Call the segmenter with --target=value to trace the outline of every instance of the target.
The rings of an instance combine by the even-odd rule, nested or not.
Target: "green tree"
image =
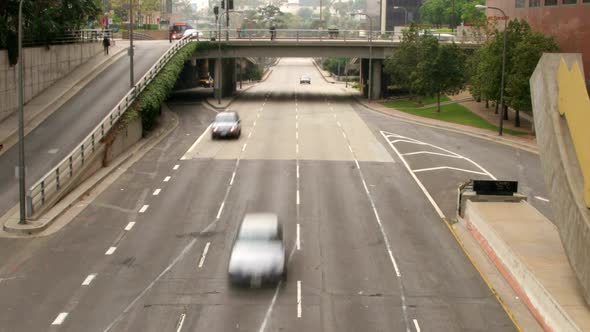
[[[431,24],[438,27],[445,25],[451,25],[451,21],[454,16],[454,25],[459,25],[461,21],[466,22],[480,22],[485,19],[485,12],[475,8],[475,5],[480,4],[485,4],[485,0],[430,0],[426,0],[420,8],[421,18],[422,22]],[[454,1],[454,15],[453,14],[453,1]]]
[[[532,107],[529,80],[539,60],[544,52],[555,52],[559,50],[558,46],[553,38],[536,32],[528,32],[522,39],[522,40],[515,45],[511,60],[512,66],[507,79],[506,86],[507,104],[515,110],[515,126],[520,127],[520,120],[519,111],[525,111],[532,112]]]
[[[452,95],[458,93],[464,89],[467,80],[464,51],[460,49],[455,43],[451,44],[444,44],[439,46],[435,62],[434,77],[434,86],[437,97],[437,111],[440,112],[440,98],[441,94],[447,95],[448,94]]]
[[[384,71],[390,76],[390,84],[397,85],[403,89],[407,89],[410,93],[411,96],[415,90],[413,82],[412,75],[416,70],[418,65],[418,60],[417,56],[418,52],[418,48],[419,28],[412,22],[407,30],[402,31],[402,40],[392,56],[387,58],[385,61]]]

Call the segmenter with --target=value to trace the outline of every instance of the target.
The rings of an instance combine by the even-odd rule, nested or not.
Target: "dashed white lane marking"
[[[415,173],[430,171],[446,169],[454,170],[464,172],[482,175],[488,175],[487,173],[470,170],[452,167],[446,166],[442,166],[438,167],[434,167],[428,168],[411,170]]]
[[[300,176],[299,165],[298,163],[296,166],[296,176],[298,180]]]
[[[198,268],[202,268],[203,265],[208,251],[209,250],[210,242],[207,242],[202,254],[201,258],[198,265]]]
[[[153,192],[153,196],[155,196],[160,195],[158,194],[162,191],[160,190],[162,189],[158,188]]]
[[[172,178],[170,176],[166,176],[163,181],[166,182],[170,182],[168,181]]]
[[[219,219],[223,210],[225,202],[224,200],[223,202],[222,202],[217,214],[216,219]]]
[[[297,282],[297,318],[301,318],[302,314],[301,304],[302,300],[301,293],[301,282],[299,279]]]
[[[186,314],[184,313],[182,313],[179,318],[179,320],[177,324],[177,327],[176,332],[180,332],[183,326],[186,316]]]
[[[296,144],[296,154],[300,153],[299,152],[299,144]]]
[[[300,193],[298,189],[297,191],[296,200],[296,204],[299,205],[300,205]]]
[[[235,178],[236,173],[235,170],[232,174],[232,176],[230,182],[230,186],[234,184],[233,183]]]
[[[197,146],[204,136],[205,136],[212,126],[212,124],[210,124],[205,130],[197,139],[191,146],[187,151],[181,158],[181,160],[185,160],[189,158],[186,156]]]
[[[180,165],[178,164],[176,164],[173,168],[173,170],[178,170]]]
[[[194,237],[184,248],[178,256],[157,276],[137,297],[102,331],[106,332],[110,331],[123,317],[124,315],[128,313],[131,309],[148,291],[167,273],[181,260],[197,241]]]
[[[296,230],[296,249],[299,250],[300,250],[300,225],[298,222]]]
[[[248,139],[251,137],[252,133],[251,131],[248,136]]]
[[[145,204],[147,205],[143,205],[141,209],[140,208],[139,213],[144,213],[149,207],[149,205]]]
[[[97,274],[91,274],[87,276],[82,283],[82,286],[88,286],[93,281]]]
[[[338,127],[342,127],[341,123],[338,121],[337,122]]]
[[[298,128],[298,122],[296,122],[296,126],[295,126],[297,130]]]
[[[536,199],[544,202],[549,202],[549,199],[538,196],[535,196]]]
[[[68,313],[67,312],[63,312],[59,314],[58,315],[52,323],[51,325],[61,325],[65,320],[68,315]]]
[[[243,152],[244,152],[247,146],[247,144],[246,142],[243,146],[242,151]]]
[[[299,137],[298,132],[297,130],[295,135],[296,139],[297,141]]]
[[[342,130],[342,134],[345,139],[347,138],[347,136],[345,132],[343,131]]]
[[[413,319],[414,327],[415,325],[416,332],[421,332],[421,331],[418,321],[415,319]]]
[[[111,255],[116,251],[117,247],[110,247],[105,253],[105,255]]]
[[[125,228],[124,230],[127,231],[129,231],[134,227],[135,223],[136,222],[129,222]]]

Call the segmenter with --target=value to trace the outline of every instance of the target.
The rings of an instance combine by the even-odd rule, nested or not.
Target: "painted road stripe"
[[[299,279],[297,282],[297,317],[300,318],[301,318],[302,313],[301,306],[302,299],[301,296],[301,282]]]
[[[180,332],[183,326],[186,316],[185,312],[184,314],[183,312],[180,316],[177,326],[177,328],[176,332]]]
[[[416,332],[421,332],[421,330],[417,320],[415,319],[413,319],[414,327],[415,325]]]
[[[51,325],[61,325],[64,321],[68,315],[68,313],[67,312],[63,312],[59,314],[52,323]]]
[[[91,274],[87,276],[82,283],[82,286],[88,286],[93,281],[97,274]]]
[[[401,154],[404,156],[414,155],[423,154],[428,154],[441,156],[453,158],[464,159],[464,157],[459,155],[453,155],[441,153],[434,152],[428,151],[416,151],[418,152],[413,152]]]
[[[545,202],[549,202],[549,199],[538,196],[535,196],[535,198],[541,201]]]
[[[149,207],[149,205],[143,205],[141,209],[140,208],[139,213],[144,213]]]
[[[187,154],[191,152],[199,143],[205,135],[210,129],[212,125],[211,123],[205,130],[197,139],[191,146],[183,156],[182,158],[181,156],[181,160],[183,160],[187,159]]]
[[[300,225],[299,223],[297,224],[296,235],[297,235],[296,240],[296,249],[299,250],[300,250]]]
[[[296,131],[296,135],[295,136],[297,141],[299,138],[298,131]]]
[[[161,191],[161,189],[160,188],[156,189],[153,193],[154,196],[160,195],[159,194]]]
[[[129,231],[134,227],[135,223],[136,222],[129,222],[125,228],[124,230],[127,231]]]
[[[173,170],[178,170],[179,166],[181,165],[177,164],[173,167]]]
[[[359,163],[357,159],[355,159],[355,163],[357,168],[360,169],[360,167]]]
[[[297,194],[296,203],[298,205],[300,205],[300,194],[299,190],[297,190]]]
[[[338,127],[342,127],[341,123],[338,121],[337,122]]]
[[[296,169],[296,174],[298,180],[300,176],[299,165],[297,162]]]
[[[172,178],[170,176],[166,176],[163,181],[166,182],[170,182],[168,181]]]
[[[348,147],[351,153],[353,152],[352,147],[349,145]]]
[[[446,166],[442,166],[440,167],[436,167],[420,169],[412,170],[412,172],[416,173],[429,171],[447,169],[459,171],[476,174],[481,175],[488,175],[487,173],[470,170],[452,167]]]
[[[296,144],[296,152],[298,155],[299,151],[299,146],[300,145]]]
[[[347,137],[344,131],[342,131],[342,134],[345,139],[347,138]]]
[[[111,255],[116,251],[117,247],[110,247],[105,253],[105,255]]]
[[[230,186],[233,185],[234,179],[236,174],[235,170],[232,174],[232,176],[230,182]]]
[[[203,265],[208,251],[209,250],[210,242],[207,242],[205,247],[198,265],[198,268],[202,268]]]
[[[217,214],[216,219],[219,219],[223,210],[225,202],[226,201],[222,202]]]
[[[246,142],[243,146],[242,151],[243,152],[244,152],[247,146],[247,144]]]
[[[270,304],[267,310],[259,331],[260,332],[264,332],[269,319],[273,310],[280,288],[282,281],[279,281],[279,283],[275,289],[275,292],[272,299]]]

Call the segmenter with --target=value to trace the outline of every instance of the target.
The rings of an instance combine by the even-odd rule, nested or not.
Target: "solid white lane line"
[[[96,276],[98,274],[91,274],[87,276],[82,283],[82,286],[86,286],[90,285],[90,284]]]
[[[535,198],[541,201],[545,202],[549,202],[549,199],[538,196],[535,196]]]
[[[154,196],[160,195],[159,194],[161,190],[159,187],[158,189],[156,189],[153,193]]]
[[[193,238],[176,258],[146,287],[112,322],[102,331],[107,332],[109,331],[122,319],[124,315],[128,313],[131,309],[148,291],[167,273],[177,264],[179,260],[183,258],[196,242],[196,238]]]
[[[263,321],[259,330],[259,332],[264,332],[269,319],[272,312],[279,293],[280,287],[282,284],[282,279],[276,287],[275,292],[272,299],[270,304],[265,314]]]
[[[202,268],[203,265],[208,251],[209,250],[210,242],[207,242],[205,247],[198,265],[198,268]]]
[[[483,175],[488,175],[487,173],[470,170],[452,167],[446,166],[441,166],[439,167],[435,167],[420,169],[412,170],[412,172],[416,173],[429,171],[447,169],[459,171],[476,174]]]
[[[415,319],[413,319],[414,327],[415,325],[416,332],[421,332],[421,330],[417,320]]]
[[[299,189],[297,189],[296,202],[297,205],[300,205],[300,194]]]
[[[184,314],[183,312],[180,316],[177,326],[177,328],[176,332],[180,332],[183,326],[186,316],[185,312]]]
[[[298,222],[296,232],[296,249],[299,250],[300,250],[300,225]]]
[[[127,231],[129,231],[134,227],[135,223],[136,222],[129,222],[125,228],[124,230]]]
[[[105,255],[111,255],[116,251],[117,247],[110,247],[105,253]]]
[[[231,178],[230,182],[230,186],[233,185],[234,180],[236,173],[235,171],[234,171]]]
[[[357,169],[360,169],[360,167],[359,163],[357,159],[355,159],[355,162]]]
[[[222,202],[217,214],[216,219],[219,219],[223,210],[225,202],[224,200],[223,202]]]
[[[52,323],[51,325],[61,325],[64,321],[68,315],[68,313],[67,312],[63,312],[59,314]]]
[[[352,148],[349,144],[348,147],[351,153],[352,152],[353,152]]]
[[[345,132],[343,131],[342,130],[342,134],[345,139],[347,138],[347,136]]]
[[[144,213],[149,207],[149,205],[143,205],[141,209],[140,208],[139,213]]]
[[[181,165],[177,164],[173,167],[173,170],[178,170],[179,166]]]
[[[423,154],[428,154],[441,156],[453,158],[464,159],[464,157],[459,155],[453,155],[441,153],[439,153],[428,151],[416,151],[418,152],[413,152],[401,154],[405,156]]]
[[[166,176],[163,181],[166,182],[170,182],[168,181],[172,178],[170,176]]]
[[[299,279],[297,282],[297,317],[300,318],[301,318],[302,313],[301,304],[302,300],[301,295],[301,282]]]
[[[183,156],[182,158],[181,156],[181,160],[183,160],[187,159],[186,155],[192,151],[195,148],[205,135],[210,129],[212,125],[211,123],[205,130],[197,139],[191,146]]]

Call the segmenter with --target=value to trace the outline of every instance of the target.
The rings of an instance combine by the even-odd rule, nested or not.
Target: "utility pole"
[[[18,130],[19,142],[18,146],[19,154],[18,167],[19,189],[20,217],[19,224],[26,224],[26,205],[25,168],[24,134],[24,73],[23,66],[22,43],[22,10],[23,0],[20,0],[18,18],[18,58],[18,109],[19,113],[18,120],[19,125]]]
[[[130,45],[129,49],[128,54],[130,58],[130,88],[131,90],[134,86],[134,56],[133,35],[133,27],[134,23],[133,18],[133,0],[129,0],[130,6],[130,16],[129,35]]]

